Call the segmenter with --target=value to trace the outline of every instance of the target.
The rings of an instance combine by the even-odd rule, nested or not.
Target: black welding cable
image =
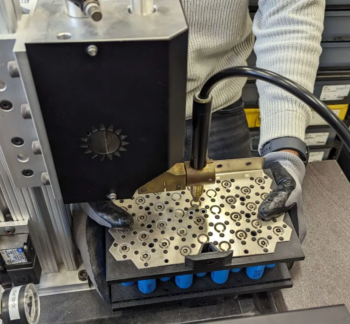
[[[350,152],[350,132],[346,125],[320,100],[306,89],[294,82],[276,73],[266,70],[254,67],[241,66],[226,69],[212,76],[204,85],[198,96],[200,99],[205,100],[210,98],[210,94],[214,87],[222,80],[235,77],[248,77],[268,82],[285,90],[301,100],[302,101],[317,112],[334,129],[348,150]]]

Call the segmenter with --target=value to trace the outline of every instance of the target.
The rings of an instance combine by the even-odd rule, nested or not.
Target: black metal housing
[[[187,54],[188,32],[185,31],[168,40],[122,41],[97,42],[93,44],[68,42],[45,44],[26,44],[27,53],[47,133],[62,196],[65,203],[93,201],[104,199],[111,192],[117,193],[119,199],[130,198],[138,188],[167,170],[183,158],[187,72]],[[113,156],[113,161],[106,158],[102,162],[99,155],[92,160],[92,154],[84,154],[82,138],[87,137],[86,132],[91,132],[93,126],[99,128],[102,123],[106,128],[113,124],[115,130],[121,129],[129,145],[125,146],[126,151],[120,151],[121,157]],[[96,45],[99,53],[93,57],[86,53],[87,45]]]

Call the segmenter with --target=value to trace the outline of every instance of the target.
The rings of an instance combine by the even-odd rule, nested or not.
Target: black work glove
[[[110,200],[101,201],[86,203],[81,204],[82,208],[88,216],[99,224],[106,227],[111,228],[132,228],[134,222],[132,216],[128,212],[121,208],[117,206]]]
[[[259,207],[259,218],[266,219],[281,215],[290,210],[290,214],[293,224],[301,242],[305,239],[306,233],[306,226],[303,218],[302,197],[302,183],[305,173],[305,166],[302,160],[294,154],[286,152],[274,152],[266,155],[265,160],[264,169],[270,169],[275,179],[277,186],[266,198]]]
[[[118,206],[114,205],[112,201],[102,201],[93,203],[75,204],[72,206],[73,226],[73,234],[76,245],[79,250],[86,270],[92,283],[93,283],[97,291],[104,300],[110,302],[110,297],[109,288],[106,279],[106,258],[106,250],[110,248],[105,246],[105,228],[131,228],[133,224],[133,219],[130,214]]]

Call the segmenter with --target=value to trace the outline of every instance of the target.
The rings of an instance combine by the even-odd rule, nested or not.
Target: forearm
[[[312,92],[317,71],[321,49],[320,43],[323,27],[325,0],[259,0],[259,9],[254,20],[253,32],[256,36],[255,51],[257,55],[257,66],[263,68],[274,71],[300,84]],[[310,109],[304,104],[283,90],[264,82],[258,81],[257,85],[259,89],[261,117],[262,121],[260,147],[271,139],[286,136],[296,137],[304,140],[305,130],[311,117]]]

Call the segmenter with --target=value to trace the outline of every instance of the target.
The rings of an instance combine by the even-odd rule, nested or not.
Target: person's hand
[[[73,231],[74,240],[79,251],[85,267],[90,279],[100,296],[106,301],[110,301],[109,287],[106,281],[106,258],[105,260],[106,250],[110,248],[105,246],[105,228],[131,228],[134,222],[132,216],[123,209],[117,206],[111,201],[100,201],[81,204],[76,204],[72,205]]]
[[[86,203],[81,204],[83,209],[89,217],[99,224],[106,227],[111,228],[131,228],[134,223],[132,216],[128,212],[121,208],[117,206],[110,200],[101,201]]]
[[[291,152],[280,152],[269,153],[265,157],[264,169],[270,169],[273,175],[277,185],[261,204],[259,208],[258,216],[262,219],[270,219],[289,211],[296,231],[301,242],[303,241],[306,235],[306,229],[303,217],[302,202],[302,190],[301,186],[305,173],[305,166],[302,160],[295,154]]]

